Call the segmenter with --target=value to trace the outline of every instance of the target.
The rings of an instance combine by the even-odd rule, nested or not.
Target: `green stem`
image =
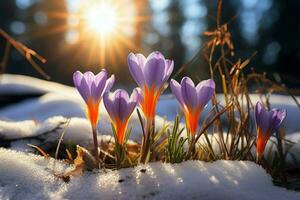
[[[277,146],[280,162],[280,169],[281,167],[280,173],[280,177],[283,184],[287,183],[286,182],[286,177],[284,167],[285,169],[285,159],[283,150],[283,146],[280,134],[280,130],[279,129],[276,133],[277,142]]]
[[[263,156],[259,156],[258,152],[256,155],[256,163],[259,165],[261,162],[261,157]]]
[[[116,150],[115,148],[116,156],[116,168],[119,169],[122,167],[122,164],[125,158],[125,149],[124,145],[121,145],[116,143]]]
[[[191,136],[191,141],[189,147],[187,157],[187,159],[192,159],[196,151],[195,146],[196,141],[195,139],[195,135],[193,134],[191,134],[192,138]]]
[[[96,163],[97,168],[99,168],[99,162],[100,164],[99,158],[98,145],[97,134],[97,130],[96,126],[92,125],[93,138],[94,144],[94,149],[95,153]]]
[[[150,139],[152,135],[151,132],[152,120],[148,119],[147,118],[146,123],[145,132],[146,134],[144,138],[143,139],[141,151],[140,163],[145,164],[147,161],[148,156],[150,149]]]

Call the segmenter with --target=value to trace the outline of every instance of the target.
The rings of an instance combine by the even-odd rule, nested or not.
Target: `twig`
[[[234,105],[233,104],[232,102],[229,104],[214,116],[212,120],[208,121],[210,122],[208,123],[203,127],[201,129],[195,140],[195,144],[196,143],[202,134],[203,133],[209,128],[211,124],[213,124],[216,119],[217,119],[225,112]]]
[[[58,152],[62,141],[65,133],[67,129],[67,127],[68,127],[71,120],[71,118],[69,118],[66,123],[67,123],[65,128],[62,133],[59,139],[59,141],[57,145],[57,147],[55,153],[55,158],[56,160],[58,156]]]
[[[7,42],[4,53],[3,59],[0,66],[0,72],[3,73],[3,72],[6,67],[10,46],[12,46],[29,62],[36,71],[46,79],[49,80],[50,78],[44,71],[33,59],[34,58],[38,59],[40,62],[45,63],[46,61],[46,59],[41,56],[31,49],[21,43],[17,41],[7,34],[4,30],[0,28],[0,36],[4,37],[7,41]]]

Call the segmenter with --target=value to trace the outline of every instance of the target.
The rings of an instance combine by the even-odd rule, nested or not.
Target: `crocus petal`
[[[87,73],[86,71],[83,75],[84,80],[85,78],[87,85],[88,83],[89,88],[91,88],[91,86],[95,79],[95,74],[94,76],[93,72],[89,71]]]
[[[182,97],[184,101],[186,106],[191,108],[192,109],[196,109],[197,107],[197,103],[198,101],[197,96],[197,92],[194,85],[193,81],[188,77],[184,77],[181,82],[181,91]]]
[[[77,71],[73,74],[73,78],[74,84],[80,94],[85,101],[87,104],[89,99],[89,98],[91,95],[90,89],[84,77],[81,72]]]
[[[83,78],[83,74],[79,71],[77,71],[73,73],[73,82],[75,86],[76,87],[80,86],[82,78]]]
[[[132,93],[130,97],[130,100],[128,101],[133,102],[138,102],[139,98],[139,92],[138,88],[135,88]]]
[[[138,64],[141,68],[143,71],[144,65],[145,67],[146,57],[142,54],[138,53],[134,56],[136,56]]]
[[[133,78],[139,86],[145,85],[143,84],[145,83],[143,71],[144,64],[146,60],[146,59],[143,55],[139,54],[136,55],[132,53],[131,52],[128,56],[128,62],[129,70]]]
[[[255,108],[255,117],[256,123],[259,127],[261,124],[261,119],[260,115],[261,116],[263,111],[263,107],[261,103],[259,102],[257,102]]]
[[[267,111],[262,105],[260,102],[257,102],[255,109],[255,114],[256,122],[257,126],[261,128],[263,133],[265,133],[267,132],[269,128],[270,118],[271,116]]]
[[[272,132],[276,132],[282,123],[286,116],[286,110],[272,109],[273,113],[272,119],[272,123],[271,128],[272,126]]]
[[[100,71],[95,77],[95,79],[91,86],[91,94],[93,98],[94,102],[99,102],[101,98],[102,93],[103,95],[103,90],[104,90],[107,79],[107,72],[104,70]]]
[[[115,91],[115,108],[118,115],[121,121],[123,121],[127,118],[128,110],[128,105],[129,97],[127,92],[121,89],[119,89]]]
[[[196,87],[198,102],[198,106],[202,108],[206,107],[205,106],[209,101],[212,97],[214,93],[215,89],[215,82],[211,79],[207,79],[209,80],[205,80],[199,83]]]
[[[259,123],[258,125],[262,130],[262,132],[266,134],[267,133],[271,131],[271,133],[273,133],[271,129],[270,131],[272,120],[272,118],[273,112],[270,112],[265,109],[264,106],[262,106],[259,102],[258,108],[260,108],[260,112],[258,114],[259,119]]]
[[[136,88],[135,90],[137,91],[138,97],[138,103],[139,103],[143,102],[144,98],[143,91],[142,92],[141,88]]]
[[[182,108],[186,105],[183,104],[185,104],[182,97],[181,90],[181,85],[176,81],[177,80],[171,79],[170,83],[170,87],[172,92],[176,98]]]
[[[165,60],[166,68],[164,80],[164,82],[168,80],[173,71],[174,67],[174,61],[172,60],[167,59]]]
[[[109,92],[105,92],[103,96],[103,99],[104,105],[111,119],[114,121],[116,120],[116,116],[115,101],[115,96],[114,94]]]
[[[105,87],[103,93],[111,90],[112,87],[115,81],[115,76],[114,75],[110,75],[112,76],[108,79],[107,79]]]
[[[94,81],[97,86],[98,86],[103,79],[107,80],[107,71],[104,69],[103,69],[96,75],[95,76],[95,80]]]
[[[126,114],[128,118],[132,113],[136,107],[139,99],[139,95],[137,89],[134,89],[130,97],[130,99],[127,106],[128,108],[127,107],[127,112]]]
[[[152,52],[148,57],[144,67],[144,75],[145,81],[149,89],[152,86],[154,86],[156,90],[157,89],[161,87],[163,83],[163,80],[165,76],[165,60],[163,56],[160,52]]]

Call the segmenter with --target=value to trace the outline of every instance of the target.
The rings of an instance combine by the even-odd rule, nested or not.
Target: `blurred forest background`
[[[111,73],[115,73],[119,82],[123,83],[133,83],[127,68],[127,56],[130,51],[147,54],[154,50],[160,50],[167,58],[175,59],[175,68],[179,68],[193,58],[208,38],[202,35],[204,31],[213,31],[216,27],[217,0],[119,0],[122,14],[126,19],[127,15],[134,19],[124,25],[117,36],[106,35],[104,48],[95,36],[83,30],[79,20],[74,16],[88,5],[90,1],[86,0],[0,0],[0,27],[12,36],[34,50],[47,59],[47,63],[39,65],[51,76],[51,80],[71,85],[72,73],[76,70],[91,70],[96,72],[102,67],[108,68]],[[228,26],[233,38],[236,53],[234,57],[248,58],[257,50],[257,54],[250,65],[258,72],[267,72],[271,77],[280,75],[282,82],[293,88],[300,87],[300,0],[223,0],[222,23],[229,22]],[[16,50],[12,50],[7,67],[6,72],[30,75],[41,77]],[[186,73],[196,75],[202,78],[208,78],[207,62],[200,55],[198,59],[187,67]],[[0,57],[4,54],[5,43],[4,38],[0,38]]]

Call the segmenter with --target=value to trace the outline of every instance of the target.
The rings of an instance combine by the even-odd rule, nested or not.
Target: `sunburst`
[[[97,63],[98,67],[104,67],[117,68],[117,64],[127,56],[128,51],[141,51],[139,45],[135,43],[135,36],[140,34],[141,30],[136,28],[141,24],[150,20],[150,16],[139,14],[138,10],[143,9],[145,5],[138,0],[80,0],[76,1],[71,0],[66,1],[68,5],[72,4],[72,9],[67,9],[66,13],[52,11],[50,12],[46,12],[47,16],[52,19],[64,19],[67,23],[49,27],[49,28],[41,30],[32,35],[33,38],[38,37],[45,37],[54,34],[65,32],[67,37],[65,46],[59,50],[67,53],[69,48],[77,48],[76,56],[80,57],[84,56],[86,68]],[[109,61],[110,66],[106,66],[108,62],[105,61]]]
[[[138,51],[139,47],[133,42],[133,38],[139,30],[136,30],[137,23],[141,23],[146,21],[150,18],[147,16],[138,16],[136,4],[130,3],[133,0],[95,0],[93,3],[84,1],[79,12],[75,16],[79,18],[81,23],[80,29],[81,39],[90,41],[89,46],[90,53],[89,58],[94,59],[96,55],[102,67],[106,65],[106,60],[110,60],[115,67],[121,57],[124,58],[126,53],[128,49],[132,51]]]
[[[100,2],[99,5],[94,6],[96,7],[91,7],[85,10],[84,17],[85,22],[86,20],[86,25],[91,31],[95,31],[98,34],[105,36],[115,31],[116,31],[120,17],[119,15],[118,17],[118,11],[114,6],[109,4],[105,2]]]

